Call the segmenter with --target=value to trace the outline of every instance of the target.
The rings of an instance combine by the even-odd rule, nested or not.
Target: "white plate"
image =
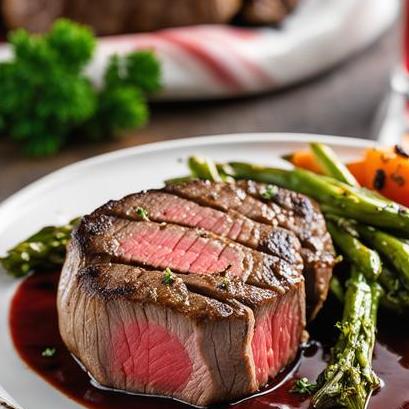
[[[4,254],[7,249],[45,225],[63,223],[76,216],[89,212],[109,199],[120,198],[126,194],[146,188],[159,187],[165,179],[186,174],[186,166],[181,160],[194,153],[204,155],[220,161],[233,160],[244,160],[279,166],[288,166],[279,156],[304,147],[310,139],[324,141],[334,147],[341,156],[348,160],[358,156],[359,152],[371,143],[359,139],[280,133],[282,134],[240,134],[193,138],[153,144],[123,150],[100,156],[69,166],[41,179],[17,193],[0,205],[0,255]],[[10,396],[24,409],[77,409],[81,406],[67,398],[30,370],[19,358],[12,345],[8,324],[8,313],[10,301],[19,282],[4,276],[0,271],[0,383]]]

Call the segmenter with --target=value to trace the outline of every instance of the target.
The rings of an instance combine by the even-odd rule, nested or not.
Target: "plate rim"
[[[165,150],[173,149],[178,147],[182,148],[212,144],[216,145],[221,144],[239,142],[237,143],[248,142],[254,139],[254,142],[276,142],[281,140],[284,142],[307,142],[314,141],[327,143],[331,145],[340,146],[346,145],[357,148],[363,148],[376,145],[376,141],[353,137],[290,132],[244,132],[242,133],[227,133],[195,136],[184,138],[177,138],[169,140],[149,143],[120,149],[97,155],[71,163],[53,171],[39,178],[25,186],[9,196],[0,203],[0,221],[2,215],[13,205],[29,198],[29,196],[36,193],[36,189],[43,187],[43,189],[59,178],[62,178],[71,171],[84,169],[88,167],[124,157],[146,153],[150,153]]]

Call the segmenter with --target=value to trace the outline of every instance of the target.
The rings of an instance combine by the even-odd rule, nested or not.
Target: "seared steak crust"
[[[335,261],[335,253],[330,236],[326,228],[325,221],[317,203],[303,195],[274,186],[269,189],[267,185],[250,181],[240,181],[234,184],[218,183],[198,180],[184,184],[167,186],[166,191],[201,204],[207,206],[227,212],[235,211],[257,222],[276,227],[280,227],[294,233],[298,238],[302,247],[300,253],[304,262],[304,274],[306,278],[307,316],[312,319],[320,309],[327,296],[330,281]],[[268,199],[265,195],[268,190]]]
[[[198,182],[130,195],[118,201],[111,201],[83,219],[73,234],[60,281],[58,299],[60,331],[67,346],[101,385],[131,392],[170,396],[200,406],[236,399],[256,391],[290,362],[296,355],[305,324],[304,273],[308,250],[316,257],[312,272],[327,277],[332,266],[332,248],[329,243],[315,255],[318,245],[315,241],[322,230],[322,217],[313,203],[304,197],[283,191],[273,201],[264,199],[265,185],[245,183],[232,184]],[[328,254],[328,269],[321,262],[321,255]],[[305,231],[312,221],[315,227]]]

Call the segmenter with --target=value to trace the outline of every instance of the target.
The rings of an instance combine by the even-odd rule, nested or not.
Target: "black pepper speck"
[[[373,187],[377,190],[381,190],[385,187],[386,179],[386,174],[384,170],[382,169],[377,169],[375,175],[373,182]]]

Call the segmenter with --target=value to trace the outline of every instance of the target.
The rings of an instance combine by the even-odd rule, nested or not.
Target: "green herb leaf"
[[[130,53],[124,57],[121,57],[117,55],[112,56],[109,62],[105,75],[105,83],[108,88],[114,88],[125,85],[131,86],[141,91],[146,94],[157,92],[161,87],[161,67],[159,62],[153,53],[153,52],[146,50],[139,51]]]
[[[52,347],[48,347],[42,351],[42,355],[43,357],[50,358],[54,356],[56,352],[56,348]]]
[[[25,153],[34,156],[53,154],[59,150],[71,139],[78,135],[94,140],[121,135],[126,131],[144,125],[149,118],[146,95],[159,89],[161,82],[160,63],[151,51],[139,51],[120,57],[112,57],[105,74],[105,81],[101,89],[97,90],[84,73],[85,66],[90,62],[96,46],[96,39],[91,30],[85,26],[61,18],[55,22],[49,33],[40,35],[28,33],[25,29],[17,29],[9,34],[9,41],[14,55],[10,61],[0,63],[0,132],[19,143]]]
[[[141,207],[138,207],[136,210],[137,216],[143,220],[148,221],[149,221],[149,216],[148,212],[145,208]]]
[[[274,185],[267,185],[264,192],[261,194],[264,199],[269,200],[273,199],[277,194],[278,192],[278,187]]]
[[[89,27],[74,23],[67,19],[59,19],[54,24],[51,31],[44,37],[51,49],[55,51],[59,61],[66,69],[76,73],[80,72],[91,59],[96,46],[96,39]]]
[[[317,385],[313,383],[312,383],[308,380],[309,379],[304,377],[297,380],[294,385],[290,392],[295,393],[308,395],[312,395],[316,390],[317,389]]]
[[[166,285],[170,285],[174,283],[175,278],[170,268],[167,267],[164,271],[163,278],[163,283]]]
[[[13,32],[8,36],[15,57],[10,61],[0,63],[0,114],[3,124],[3,132],[22,145],[24,151],[31,155],[45,155],[55,153],[65,142],[71,129],[91,117],[96,110],[96,94],[90,82],[82,73],[83,66],[88,62],[95,47],[95,40],[90,30],[80,25],[63,19],[55,23],[47,35],[33,35],[22,29]]]

